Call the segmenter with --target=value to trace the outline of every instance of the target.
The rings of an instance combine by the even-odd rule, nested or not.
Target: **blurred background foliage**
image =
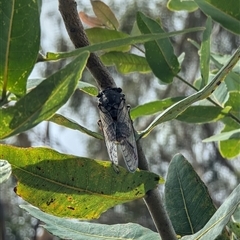
[[[216,142],[203,143],[202,140],[217,133],[222,127],[221,122],[215,123],[198,125],[185,123],[174,120],[157,127],[147,138],[142,139],[142,145],[151,167],[152,171],[165,177],[169,163],[173,155],[180,152],[188,159],[207,186],[216,206],[220,205],[230,193],[240,180],[240,159],[225,160],[220,154]],[[8,144],[22,147],[37,146],[48,146],[62,152],[99,159],[108,159],[104,141],[97,141],[84,134],[60,127],[50,122],[43,122],[33,129],[6,140]],[[137,11],[141,11],[155,19],[161,19],[164,28],[167,32],[205,25],[206,17],[200,10],[189,13],[184,11],[174,12],[167,10],[167,0],[138,1],[132,0],[127,2],[120,0],[105,0],[106,5],[110,6],[120,22],[120,31],[131,34]],[[119,74],[114,67],[109,67],[111,72],[118,86],[122,88],[129,104],[133,107],[154,100],[170,97],[189,95],[194,91],[176,80],[170,85],[160,85],[154,74],[144,74],[134,73],[126,75]],[[0,205],[0,222],[4,215],[7,240],[50,239],[58,239],[45,232],[39,225],[39,222],[17,206],[23,201],[14,194],[13,187],[17,184],[13,177],[1,186]],[[49,51],[56,52],[74,50],[73,46],[67,35],[63,22],[59,13],[57,0],[43,0],[41,16],[41,46],[43,54]],[[192,84],[200,76],[198,51],[188,40],[189,38],[200,44],[203,32],[190,33],[170,38],[177,56],[184,52],[185,57],[181,67],[181,77]],[[77,90],[71,99],[60,111],[86,127],[98,132],[97,119],[98,121],[97,99]],[[98,222],[112,224],[117,223],[136,222],[155,231],[155,228],[144,202],[140,200],[114,207],[101,216]],[[230,55],[240,44],[240,38],[224,29],[218,24],[214,22],[212,35],[211,48],[213,52]],[[31,78],[45,78],[58,70],[65,65],[67,60],[57,62],[47,63],[37,63]],[[152,121],[154,116],[137,119],[134,123],[136,130],[142,130]],[[90,1],[77,1],[79,10],[93,16]],[[95,84],[94,80],[88,71],[85,71],[82,80],[89,83]],[[161,185],[160,191],[164,190]]]

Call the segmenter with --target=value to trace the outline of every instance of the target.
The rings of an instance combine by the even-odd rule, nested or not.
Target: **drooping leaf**
[[[211,17],[213,20],[219,23],[225,28],[230,31],[231,31],[236,34],[240,34],[240,27],[239,29],[240,21],[239,0],[224,1],[216,0],[194,0],[202,11],[207,15]]]
[[[168,98],[154,101],[143,104],[131,109],[130,116],[131,114],[131,119],[134,120],[139,117],[147,115],[151,115],[164,110],[166,109],[175,103],[185,98],[183,97],[177,97],[173,98]]]
[[[145,58],[134,54],[129,53],[117,52],[113,51],[115,52],[109,52],[105,54],[100,56],[100,57],[104,64],[108,66],[115,65],[117,69],[120,73],[125,74],[133,72],[147,73],[151,71],[151,70]]]
[[[146,240],[144,239],[153,240],[160,240],[159,234],[141,226],[137,224],[132,223],[122,224],[115,224],[111,225],[94,223],[88,222],[78,221],[56,217],[45,213],[34,207],[30,205],[20,205],[20,207],[24,209],[28,212],[33,216],[38,219],[42,222],[44,222],[43,227],[53,234],[63,239],[86,240],[113,239],[112,240],[118,239],[127,240],[131,239],[138,240]]]
[[[165,200],[166,208],[176,233],[182,236],[195,233],[204,227],[205,225],[215,212],[216,210],[214,206],[211,198],[208,192],[207,188],[194,170],[190,163],[180,154],[176,154],[172,160],[169,165],[167,177],[165,185]]]
[[[18,0],[17,2],[12,0],[4,0],[0,2],[0,22],[1,26],[0,57],[0,89],[4,88],[4,91],[9,91],[21,97],[26,91],[26,85],[27,79],[35,64],[38,55],[40,40],[39,10],[37,1],[27,0]]]
[[[156,187],[160,180],[159,176],[150,172],[138,170],[133,174],[121,167],[118,175],[114,170],[110,161],[99,161],[81,157],[59,153],[49,148],[21,148],[5,145],[0,145],[1,158],[8,160],[12,167],[12,171],[18,180],[18,184],[15,191],[18,195],[31,204],[39,208],[45,212],[56,216],[72,218],[87,219],[92,219],[97,218],[108,209],[118,204],[139,199],[144,197],[147,191]]]
[[[186,1],[187,0],[182,1],[184,0],[169,0],[167,4],[168,9],[174,11],[182,11],[184,10],[190,12],[196,11],[198,9],[198,5],[192,0]]]
[[[91,1],[91,2],[93,9],[94,12],[97,17],[103,24],[111,29],[118,29],[119,25],[118,21],[114,14],[110,8],[110,7],[105,4],[104,2],[97,0],[98,1],[94,0],[96,1]]]
[[[8,161],[0,159],[0,184],[6,181],[7,181],[11,174],[12,170],[11,171],[11,166],[8,162]]]
[[[88,46],[68,52],[60,52],[58,53],[48,52],[45,58],[45,61],[56,60],[76,56],[85,51],[95,52],[98,51],[103,51],[114,48],[123,46],[136,44],[138,43],[142,43],[150,41],[162,39],[175,36],[181,34],[185,34],[191,32],[202,31],[205,29],[202,27],[195,27],[197,28],[193,28],[167,33],[151,34],[147,34],[135,36],[126,37],[124,38],[111,40],[104,42]]]
[[[157,40],[148,42],[144,44],[145,49],[145,53],[147,61],[153,72],[162,82],[167,83],[171,83],[174,77],[180,70],[179,64],[177,58],[174,54],[174,51],[171,43],[169,39],[164,39],[162,40]],[[157,22],[138,11],[137,16],[137,21],[138,27],[143,34],[156,33],[165,33],[161,27]]]
[[[80,125],[73,120],[63,116],[60,114],[55,114],[50,118],[47,120],[57,124],[74,130],[78,130],[79,131],[95,138],[103,140],[103,136],[100,134],[96,132],[94,132]]]
[[[82,72],[85,67],[89,54],[88,52],[84,52],[61,70],[57,72],[52,75],[23,97],[13,106],[6,108],[0,109],[0,117],[1,115],[0,124],[0,138],[2,139],[30,129],[38,124],[42,121],[47,119],[53,115],[63,104],[65,104],[70,97],[73,93],[81,76]]]
[[[183,237],[182,240],[203,240],[216,239],[221,233],[229,221],[232,214],[233,214],[240,203],[240,193],[239,195],[240,189],[240,185],[238,185],[224,202],[215,213],[203,228],[198,232],[193,235]]]
[[[86,33],[91,44],[94,44],[108,41],[115,40],[119,39],[120,40],[130,36],[129,35],[125,33],[114,30],[111,30],[102,28],[98,28],[94,27],[96,28],[85,29]],[[125,52],[129,51],[131,47],[130,44],[126,44],[126,45],[114,47],[107,49],[107,52],[114,51],[121,51]],[[105,49],[99,49],[100,51]]]
[[[204,30],[201,45],[201,47],[199,51],[200,61],[200,67],[202,79],[201,89],[202,88],[208,83],[209,74],[210,54],[210,41],[212,29],[212,20],[209,16],[206,21],[206,29]]]

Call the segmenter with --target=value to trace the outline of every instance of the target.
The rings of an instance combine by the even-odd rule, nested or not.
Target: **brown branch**
[[[68,33],[72,41],[76,48],[80,48],[89,45],[89,42],[83,28],[83,26],[77,12],[76,3],[74,0],[59,0],[59,10],[62,16]],[[161,236],[162,240],[176,240],[176,235],[173,228],[169,218],[164,208],[159,191],[156,189],[148,192],[144,200],[149,210],[154,222],[157,229]],[[117,87],[113,79],[107,69],[102,63],[98,57],[98,56],[91,52],[87,65],[87,67],[94,77],[100,89],[102,90],[108,87]],[[138,140],[139,163],[139,168],[144,170],[148,170],[148,164],[139,141]]]
[[[89,45],[89,42],[84,30],[83,26],[78,14],[77,9],[77,5],[75,1],[73,0],[59,0],[59,10],[62,16],[66,28],[70,38],[76,48],[79,48],[84,47]],[[101,91],[107,88],[111,88],[116,87],[116,85],[112,77],[106,67],[102,63],[98,56],[96,54],[92,53],[91,53],[87,63],[87,67],[95,79]]]

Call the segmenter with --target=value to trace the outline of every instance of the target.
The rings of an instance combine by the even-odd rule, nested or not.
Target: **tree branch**
[[[89,42],[78,14],[77,9],[77,5],[75,1],[73,0],[59,0],[59,10],[62,16],[66,28],[70,38],[76,48],[80,48],[89,45]],[[102,63],[98,56],[96,54],[92,53],[91,53],[87,63],[87,67],[95,79],[101,91],[107,88],[111,88],[116,87],[116,85],[112,77],[106,67]]]
[[[77,12],[76,2],[73,0],[59,0],[59,10],[61,14],[65,24],[68,33],[73,43],[76,48],[80,48],[89,45],[89,42],[83,28],[83,26]],[[159,191],[156,189],[148,192],[144,200],[149,210],[157,229],[161,236],[162,240],[169,240],[176,239],[176,235],[173,228],[170,220],[164,208]],[[100,89],[102,90],[108,87],[112,88],[117,86],[114,81],[107,69],[102,63],[96,54],[91,53],[87,65],[87,67],[94,77]],[[139,164],[139,168],[144,170],[148,170],[148,164],[139,141],[138,142]]]

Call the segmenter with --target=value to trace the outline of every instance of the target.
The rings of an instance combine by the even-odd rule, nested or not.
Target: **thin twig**
[[[176,240],[176,235],[173,228],[169,218],[163,206],[161,197],[157,188],[148,192],[144,200],[149,210],[157,229],[161,236],[162,240]],[[76,3],[74,0],[59,0],[59,10],[63,18],[66,28],[71,39],[76,48],[83,47],[89,45],[87,37],[84,31],[83,26],[77,12]],[[87,67],[94,77],[97,83],[101,90],[102,90],[108,87],[117,87],[113,79],[105,66],[101,62],[99,58],[93,53],[91,53],[87,65]],[[139,142],[138,140],[139,164],[139,168],[144,170],[148,170],[148,164]]]

